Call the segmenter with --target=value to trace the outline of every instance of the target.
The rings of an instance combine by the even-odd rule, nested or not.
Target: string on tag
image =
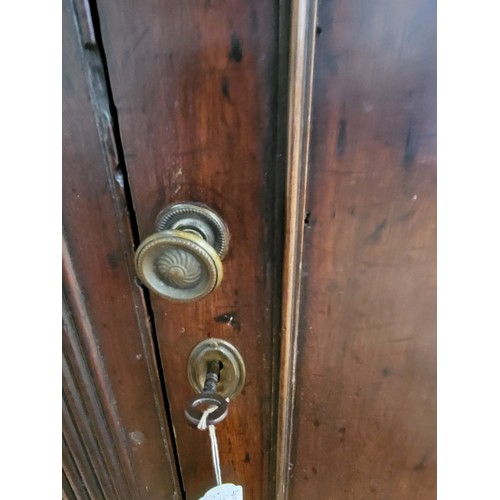
[[[211,443],[212,454],[212,458],[214,469],[215,476],[217,485],[221,485],[222,483],[220,461],[219,454],[218,445],[215,427],[214,425],[209,425],[208,427]]]
[[[212,405],[207,408],[203,413],[197,426],[198,430],[206,430],[208,426],[208,428],[211,444],[212,459],[214,470],[216,482],[218,486],[222,484],[221,473],[220,461],[217,438],[215,429],[215,425],[207,425],[207,419],[210,413],[216,410],[219,407]]]

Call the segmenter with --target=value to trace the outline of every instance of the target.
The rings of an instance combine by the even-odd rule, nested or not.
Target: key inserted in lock
[[[244,386],[246,371],[242,356],[236,348],[230,343],[224,340],[215,338],[211,338],[201,342],[194,348],[189,357],[188,364],[188,377],[191,385],[196,392],[201,393],[205,384],[208,366],[211,361],[219,361],[222,367],[220,373],[219,381],[217,385],[217,392],[225,398],[232,398],[240,392]]]
[[[212,406],[215,407],[207,418],[207,424],[214,425],[224,419],[227,414],[228,404],[227,399],[231,398],[240,392],[243,387],[245,379],[245,366],[241,355],[233,345],[226,341],[219,339],[208,339],[203,341],[194,348],[188,360],[188,377],[193,388],[200,394],[194,397],[188,402],[185,412],[187,418],[194,425],[198,424],[205,410]]]
[[[213,411],[209,413],[206,419],[207,425],[214,425],[220,422],[227,416],[228,408],[228,401],[223,397],[217,393],[217,385],[219,381],[222,364],[219,360],[211,360],[208,364],[205,382],[202,393],[192,398],[188,403],[185,410],[185,414],[188,420],[194,425],[198,425],[205,410],[213,406]]]

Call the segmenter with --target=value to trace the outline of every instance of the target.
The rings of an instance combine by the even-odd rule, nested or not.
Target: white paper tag
[[[243,490],[242,486],[236,485],[230,483],[226,483],[215,487],[206,492],[204,496],[199,500],[243,500]]]

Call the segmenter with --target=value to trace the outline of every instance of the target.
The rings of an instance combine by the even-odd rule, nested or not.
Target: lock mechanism
[[[246,372],[245,365],[242,357],[238,350],[231,344],[224,340],[212,338],[201,342],[194,348],[189,357],[188,362],[188,377],[191,385],[197,393],[202,393],[206,382],[207,374],[211,363],[218,362],[220,367],[217,384],[215,388],[216,392],[224,398],[232,398],[238,394],[242,389],[244,385]]]
[[[192,398],[188,403],[185,410],[185,414],[190,423],[197,426],[203,425],[199,423],[202,421],[204,412],[208,409],[207,404],[210,409],[209,414],[205,415],[205,420],[208,425],[214,425],[220,422],[227,416],[228,410],[228,401],[217,392],[217,385],[220,378],[220,373],[222,365],[219,361],[215,360],[208,363],[205,382],[202,393]]]
[[[155,226],[157,231],[145,239],[138,248],[135,255],[135,267],[140,280],[154,293],[172,301],[183,302],[195,301],[204,297],[216,289],[221,283],[223,276],[222,261],[228,252],[230,233],[223,219],[209,207],[198,203],[177,203],[167,207],[158,214]]]

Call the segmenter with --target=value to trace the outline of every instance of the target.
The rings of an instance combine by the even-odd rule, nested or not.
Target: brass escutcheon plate
[[[245,365],[242,357],[238,350],[231,344],[224,340],[211,338],[201,342],[194,348],[189,357],[188,362],[188,376],[190,384],[196,392],[201,393],[205,380],[209,361],[217,360],[222,363],[222,368],[220,374],[220,380],[217,386],[217,393],[226,398],[232,398],[240,392],[244,385],[246,373]]]

